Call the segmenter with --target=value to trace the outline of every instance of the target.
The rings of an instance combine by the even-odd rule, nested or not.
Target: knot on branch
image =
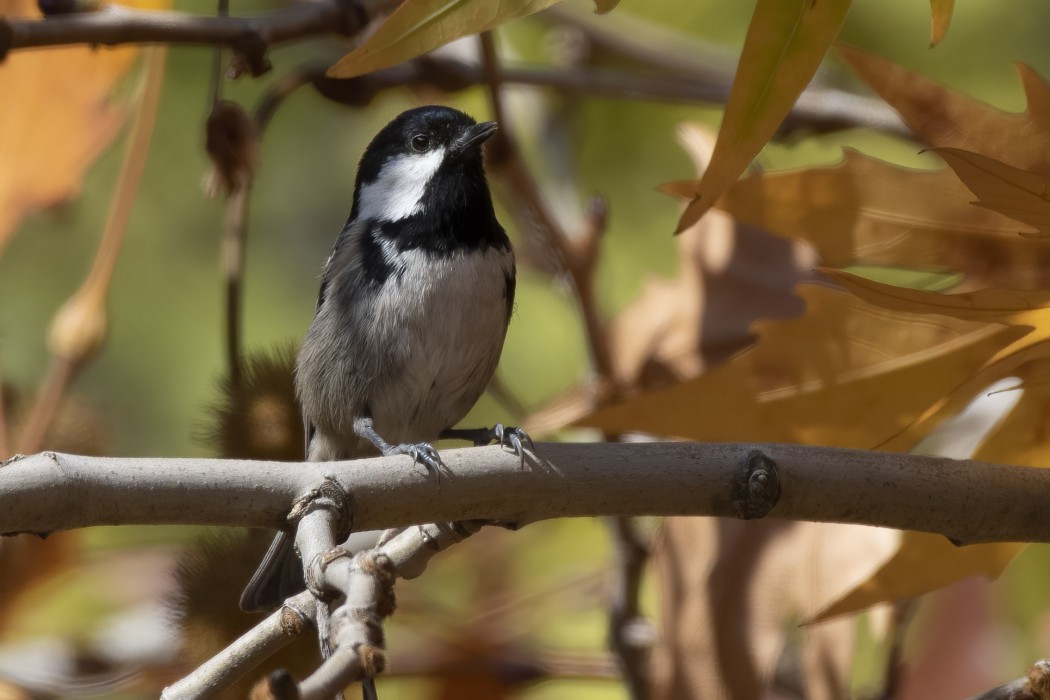
[[[374,580],[376,587],[376,596],[373,604],[375,612],[381,619],[392,615],[396,607],[396,602],[394,592],[394,586],[397,576],[397,571],[391,558],[385,554],[370,549],[359,554],[355,559],[355,567],[369,576]]]
[[[1035,662],[1026,674],[1026,678],[1029,690],[1032,695],[1039,700],[1050,700],[1050,662],[1044,659]]]
[[[294,526],[306,515],[320,509],[329,510],[337,516],[338,539],[345,539],[352,528],[352,515],[351,500],[349,496],[336,481],[328,477],[320,485],[294,501],[287,517],[288,523]]]
[[[746,462],[734,477],[731,494],[732,507],[735,517],[742,519],[755,519],[765,517],[779,500],[781,489],[778,471],[774,461],[758,450],[753,450],[748,455]]]
[[[319,600],[324,598],[327,587],[325,571],[332,562],[351,556],[350,551],[338,546],[319,554],[310,562],[310,566],[306,568],[306,586]]]
[[[282,607],[280,613],[280,626],[283,633],[289,637],[295,637],[304,633],[311,625],[311,620],[304,612],[286,602]]]

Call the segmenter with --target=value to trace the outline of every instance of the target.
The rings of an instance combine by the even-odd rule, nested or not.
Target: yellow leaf
[[[992,158],[960,149],[950,148],[935,148],[936,152],[944,159],[966,185],[979,199],[980,205],[1033,227],[1044,235],[1050,235],[1050,178],[1031,172],[1015,168]]]
[[[716,204],[738,220],[783,236],[807,241],[815,247],[825,265],[836,267],[867,264],[952,271],[967,275],[967,284],[984,287],[998,285],[1033,287],[1050,285],[1050,275],[1042,262],[1044,243],[1017,236],[1017,223],[997,213],[971,206],[971,195],[949,168],[935,171],[905,169],[847,149],[843,162],[834,165],[787,172],[758,174],[738,180]],[[675,194],[685,190],[684,183],[672,183]]]
[[[697,221],[739,176],[772,136],[816,71],[828,48],[838,33],[851,4],[850,0],[758,0],[747,35],[711,163],[692,194],[693,198],[680,219],[677,231],[681,232]]]
[[[637,394],[583,418],[577,423],[616,433],[638,431],[697,440],[734,441],[772,441],[870,449],[896,435],[957,386],[960,378],[972,375],[1003,347],[1025,334],[1027,329],[981,326],[965,320],[889,312],[825,287],[804,285],[797,290],[807,303],[807,313],[801,318],[755,324],[758,343],[714,370],[664,389]],[[898,444],[896,449],[908,450],[913,444]]]
[[[459,38],[492,29],[510,20],[532,14],[558,2],[558,0],[503,0],[497,3],[486,0],[405,0],[363,44],[342,58],[328,70],[328,76],[338,78],[350,78],[395,65],[430,51]],[[609,11],[615,3],[608,0],[596,4],[600,11]]]
[[[1017,369],[1031,363],[1045,363],[1050,352],[1050,291],[989,289],[957,294],[942,294],[887,285],[841,271],[825,270],[827,274],[859,297],[884,308],[900,312],[937,315],[958,319],[1007,326],[1020,333],[1007,341],[980,366],[970,371],[956,373],[956,383],[946,390],[942,398],[932,405],[912,422],[881,445],[884,449],[907,449],[930,428],[932,423],[950,407],[969,399],[973,392],[999,379],[1016,374]]]
[[[953,147],[984,154],[1016,167],[1050,176],[1050,88],[1034,70],[1023,64],[1016,64],[1027,100],[1027,110],[1022,113],[1009,113],[978,101],[962,93],[950,90],[930,79],[911,72],[878,56],[854,48],[838,47],[839,53],[898,113],[923,142],[936,147]]]
[[[77,194],[86,169],[115,136],[124,117],[124,109],[109,99],[114,88],[130,67],[137,53],[135,48],[108,49],[77,46],[12,52],[0,66],[0,92],[6,103],[18,107],[0,110],[0,195],[0,252],[26,214],[65,202]],[[32,0],[13,0],[5,4],[1,15],[28,17],[40,16]]]
[[[937,45],[943,38],[949,27],[954,7],[954,0],[931,0],[932,21],[931,26],[931,47]]]
[[[903,532],[901,547],[891,559],[869,579],[818,613],[810,622],[817,622],[868,608],[880,602],[905,600],[919,596],[970,576],[979,575],[995,578],[1025,545],[1014,543],[998,543],[957,547],[942,536],[927,533]]]

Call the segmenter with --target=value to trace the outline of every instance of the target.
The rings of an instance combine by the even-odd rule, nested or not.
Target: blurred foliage
[[[200,183],[206,167],[203,124],[209,108],[210,52],[199,48],[173,48],[153,144],[111,291],[110,335],[100,356],[79,379],[75,390],[106,418],[114,455],[211,455],[199,436],[207,433],[222,363],[223,308],[219,250],[223,203],[203,198]],[[266,134],[251,203],[245,289],[245,337],[248,348],[271,348],[297,342],[310,321],[321,264],[346,217],[358,158],[368,140],[393,114],[424,99],[406,90],[392,91],[366,109],[344,109],[305,87],[283,105]],[[391,650],[407,647],[420,632],[455,636],[457,629],[504,638],[513,629],[519,647],[596,652],[605,647],[604,570],[609,555],[605,532],[594,520],[535,524],[522,533],[486,532],[480,544],[437,561],[424,577],[400,586],[404,610],[392,620]],[[674,231],[678,204],[653,189],[659,182],[695,176],[694,169],[675,141],[675,127],[683,119],[717,125],[722,111],[711,107],[579,98],[559,112],[571,135],[577,204],[598,191],[609,200],[609,226],[597,279],[600,302],[608,317],[638,297],[649,275],[671,276],[678,262]],[[1024,102],[1012,61],[1022,61],[1050,76],[1050,52],[1044,39],[1050,7],[1039,0],[959,2],[946,38],[930,50],[930,5],[914,0],[856,0],[838,41],[865,49],[1003,109],[1021,110]],[[4,380],[31,393],[45,370],[47,329],[54,313],[79,284],[94,253],[122,155],[115,147],[101,157],[85,179],[81,196],[61,209],[27,218],[0,258],[0,364]],[[138,597],[124,594],[127,587],[164,588],[163,573],[122,570],[133,579],[113,589],[113,573],[104,567],[126,550],[157,554],[157,569],[171,563],[171,546],[199,534],[197,529],[107,528],[86,533],[78,567],[35,590],[25,613],[5,630],[5,641],[51,633],[86,638],[102,619]],[[504,382],[530,408],[576,383],[586,373],[586,351],[580,323],[568,294],[539,272],[521,271],[517,306],[500,369]],[[994,588],[1004,652],[993,660],[1014,676],[1050,646],[1050,621],[1043,583],[1050,574],[1047,548],[1032,545],[1009,567]],[[729,61],[739,54],[754,4],[720,0],[623,2],[613,15],[654,21],[724,49]],[[761,168],[772,169],[836,162],[844,145],[906,166],[936,168],[936,156],[918,154],[914,145],[880,135],[855,131],[772,144],[759,157]],[[276,49],[272,76],[224,85],[225,97],[252,106],[268,84],[309,57],[338,58],[347,47],[325,39]],[[471,609],[491,561],[510,568],[512,606],[495,618],[496,627],[470,627]],[[522,60],[546,60],[550,33],[541,22],[526,18],[499,31],[504,50]],[[621,698],[624,692],[614,680],[541,682],[522,695],[529,698]],[[881,681],[880,650],[862,640],[854,684],[867,689]],[[934,288],[946,280],[926,271],[897,270],[889,283]],[[488,110],[483,89],[441,99],[481,117]],[[419,679],[390,679],[380,684],[383,693],[420,697],[426,696]],[[464,423],[480,424],[509,419],[487,395]],[[828,60],[831,82],[856,88],[860,83],[834,56]],[[542,140],[526,131],[525,154],[544,173]],[[278,4],[256,1],[233,5],[237,14],[271,9]],[[210,14],[211,2],[177,2],[178,9]],[[560,589],[581,577],[592,582],[585,595]],[[445,617],[419,620],[411,612],[445,610]]]

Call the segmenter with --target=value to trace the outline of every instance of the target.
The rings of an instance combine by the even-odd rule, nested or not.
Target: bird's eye
[[[421,153],[428,151],[430,149],[431,143],[430,138],[423,134],[417,134],[412,136],[410,141],[412,149]]]

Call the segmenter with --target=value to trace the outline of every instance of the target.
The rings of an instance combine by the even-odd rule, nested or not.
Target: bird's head
[[[369,144],[360,162],[354,198],[354,218],[368,218],[380,221],[398,221],[436,209],[471,205],[474,198],[483,198],[487,204],[490,200],[483,169],[482,146],[497,130],[496,122],[479,123],[463,112],[445,106],[428,106],[405,111],[384,127]]]

